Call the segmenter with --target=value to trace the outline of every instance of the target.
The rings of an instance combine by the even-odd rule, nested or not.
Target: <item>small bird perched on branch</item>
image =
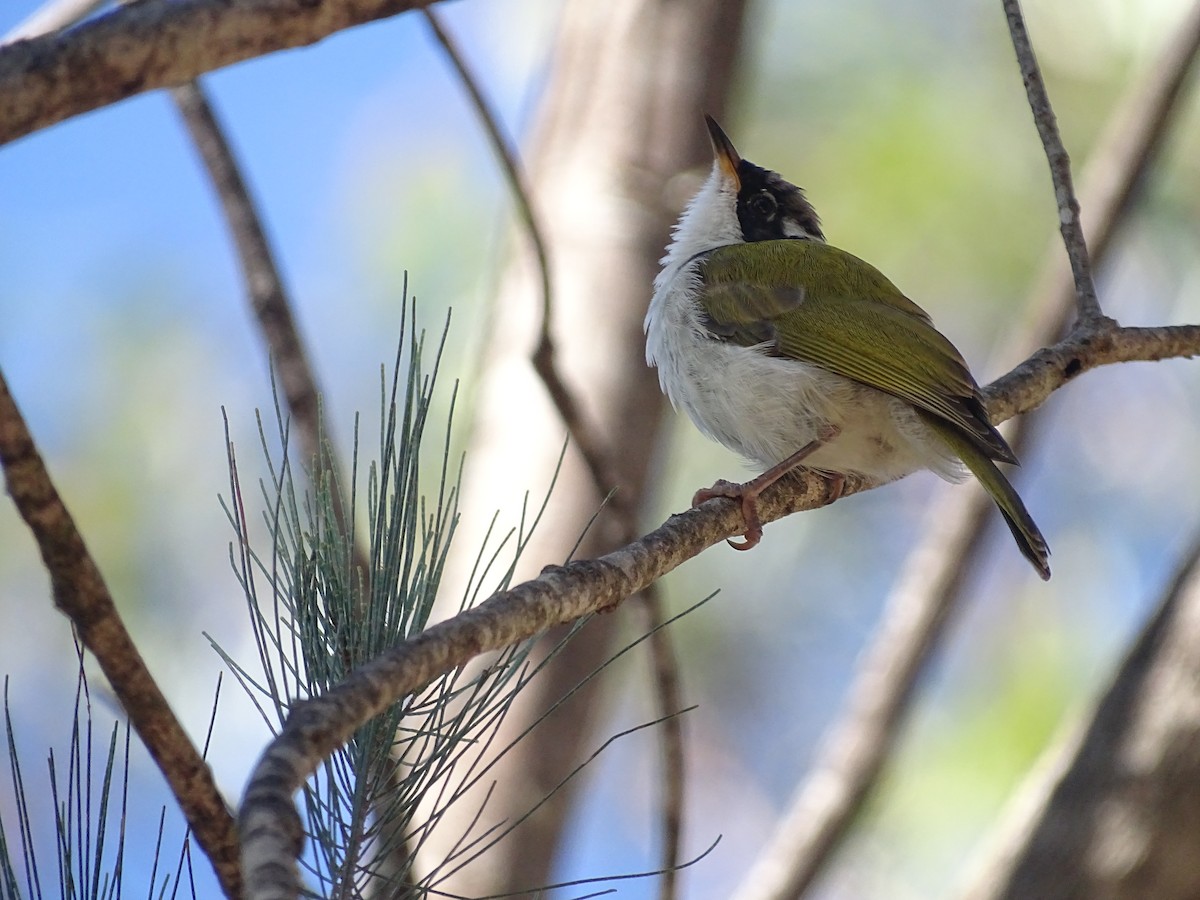
[[[990,422],[978,386],[957,348],[934,327],[928,315],[871,265],[825,242],[818,216],[800,188],[742,158],[714,119],[706,117],[716,157],[711,174],[676,225],[645,321],[648,364],[657,367],[663,392],[708,436],[768,469],[742,485],[722,480],[695,495],[694,506],[717,496],[739,500],[745,523],[744,542],[730,545],[747,550],[762,540],[756,501],[764,489],[801,464],[824,474],[836,499],[847,474],[883,482],[926,468],[953,482],[972,472],[994,500],[1022,552],[1044,580],[1050,578],[1048,546],[1022,501],[994,461],[1017,464],[1012,450]]]

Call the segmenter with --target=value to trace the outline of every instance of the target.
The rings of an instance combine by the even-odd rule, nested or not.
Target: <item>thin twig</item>
[[[851,826],[880,773],[896,739],[917,680],[959,600],[970,562],[978,557],[991,516],[991,502],[984,492],[948,489],[927,518],[931,525],[907,562],[885,605],[882,619],[864,654],[841,719],[831,727],[812,771],[795,793],[777,833],[745,879],[739,897],[793,896],[810,886]],[[1119,102],[1083,175],[1082,205],[1089,210],[1088,244],[1095,249],[1095,264],[1101,265],[1112,243],[1112,235],[1131,210],[1136,187],[1143,182],[1163,144],[1180,92],[1200,50],[1200,3],[1196,4],[1182,27],[1136,85]],[[1006,352],[1010,358],[1028,347],[1048,345],[1059,337],[1076,304],[1070,269],[1061,258],[1058,238],[1052,240],[1026,306],[1035,312],[1030,325],[1015,332]],[[1036,416],[1027,415],[1014,422],[1008,438],[1017,447]]]
[[[1075,281],[1079,319],[1090,322],[1103,316],[1096,293],[1087,246],[1080,218],[1080,208],[1073,186],[1069,157],[1059,133],[1057,123],[1025,24],[1018,0],[1002,0],[1012,41],[1034,119],[1048,161],[1058,209],[1061,230]]]
[[[240,263],[248,297],[271,361],[277,371],[295,432],[299,436],[304,461],[315,461],[322,470],[332,465],[332,452],[322,440],[320,420],[320,393],[292,312],[292,307],[259,215],[224,132],[201,85],[193,81],[170,92],[217,193]],[[334,492],[334,510],[339,528],[345,533],[345,516],[341,494]]]
[[[617,490],[619,482],[611,451],[588,420],[557,366],[553,330],[554,290],[549,252],[516,153],[503,134],[497,116],[453,38],[432,10],[424,9],[423,16],[465,88],[499,162],[536,257],[540,280],[542,314],[538,343],[531,360],[585,464],[597,494],[607,498],[607,511],[617,519],[620,543],[632,542],[638,534],[636,510],[628,493]],[[638,606],[644,630],[650,634],[651,669],[661,727],[659,731],[663,769],[661,797],[662,845],[660,899],[669,900],[675,896],[685,794],[685,763],[681,716],[674,715],[682,708],[677,659],[669,632],[660,627],[663,621],[662,600],[656,591],[648,590]]]
[[[313,461],[320,473],[336,473],[341,471],[331,437],[323,432],[320,419],[320,392],[293,315],[291,304],[257,209],[225,133],[200,83],[193,81],[171,90],[171,95],[206,168],[221,205],[238,254],[247,291],[257,323],[284,390],[284,398],[299,437],[305,460]],[[56,0],[42,7],[6,39],[35,38],[49,30],[67,27],[97,8],[104,0]],[[344,501],[336,478],[328,478],[334,515],[340,534],[348,535]],[[368,572],[365,550],[355,546],[355,560],[360,572]]]
[[[651,533],[600,558],[547,569],[541,575],[434,626],[362,666],[328,693],[294,704],[280,734],[265,750],[249,780],[241,807],[242,863],[248,899],[294,897],[299,883],[295,863],[303,830],[291,796],[328,755],[344,743],[361,725],[404,696],[420,690],[438,676],[486,652],[506,647],[548,629],[621,603],[695,555],[744,528],[738,504],[720,497],[675,516]],[[1041,351],[984,390],[992,418],[997,422],[1038,406],[1057,388],[1085,371],[1107,363],[1200,355],[1200,325],[1121,329],[1104,319]],[[774,485],[760,497],[760,516],[766,524],[799,510],[816,508],[830,501],[828,481],[819,475],[805,473]],[[876,486],[861,479],[847,478],[841,494],[850,494]]]
[[[96,658],[137,733],[165,777],[189,825],[212,864],[223,890],[229,898],[241,897],[241,877],[238,864],[238,838],[234,822],[216,786],[212,773],[172,712],[123,623],[102,576],[72,518],[55,487],[4,378],[0,372],[0,459],[9,493],[38,544],[51,580],[55,605],[72,621],[80,640]]]
[[[640,591],[637,607],[642,617],[642,628],[650,632],[649,646],[652,682],[657,703],[656,716],[660,721],[658,733],[661,756],[661,772],[658,795],[661,824],[658,893],[659,900],[672,900],[677,896],[681,854],[687,778],[682,716],[676,715],[683,707],[680,671],[672,640],[663,627],[663,604],[656,582]]]
[[[438,15],[427,7],[422,14],[437,42],[442,48],[468,95],[472,106],[486,132],[491,147],[503,169],[505,178],[536,256],[541,283],[541,294],[544,317],[548,319],[551,313],[553,291],[548,249],[515,152],[501,130],[498,116],[487,99],[480,82],[475,76],[453,37],[443,25]]]
[[[267,348],[284,389],[284,397],[299,436],[303,454],[316,466],[315,476],[324,480],[330,490],[335,526],[344,537],[351,534],[336,473],[340,471],[331,437],[321,432],[319,392],[291,311],[291,305],[259,216],[231,148],[211,106],[199,83],[191,82],[170,92],[213,182],[238,254],[249,298]],[[35,37],[39,29],[64,28],[93,10],[99,3],[68,0],[47,5],[21,27],[19,37]],[[369,570],[365,549],[356,543],[352,551],[362,587],[367,581]],[[349,647],[342,652],[348,659]]]
[[[1083,167],[1080,205],[1089,212],[1084,234],[1095,267],[1099,268],[1117,231],[1126,218],[1163,147],[1170,128],[1181,105],[1180,100],[1200,54],[1200,2],[1195,2],[1160,52],[1144,69],[1144,74],[1121,96]],[[1050,242],[1026,306],[1031,312],[1024,327],[1013,332],[999,358],[1007,360],[1018,359],[1034,347],[1044,346],[1066,333],[1076,304],[1069,261],[1063,260],[1056,241]]]
[[[320,391],[292,311],[292,305],[257,210],[225,134],[200,84],[193,82],[171,90],[171,94],[207,170],[220,201],[240,262],[248,298],[271,362],[277,372],[292,425],[299,438],[303,459],[314,466],[313,477],[329,488],[336,527],[344,538],[352,533],[337,475],[343,471],[330,434],[323,428]],[[370,570],[365,549],[357,541],[353,548],[354,564],[363,580],[363,588]]]

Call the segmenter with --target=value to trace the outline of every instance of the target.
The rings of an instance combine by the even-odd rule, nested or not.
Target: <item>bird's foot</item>
[[[823,476],[828,487],[829,495],[825,505],[829,505],[840,499],[843,493],[846,479],[844,474],[817,470]]]
[[[740,542],[730,539],[726,542],[736,550],[750,550],[762,540],[763,530],[757,511],[757,500],[761,490],[752,482],[742,484],[730,482],[722,479],[717,481],[711,488],[698,490],[693,498],[692,506],[696,507],[710,499],[721,497],[739,501],[745,525],[744,540]]]

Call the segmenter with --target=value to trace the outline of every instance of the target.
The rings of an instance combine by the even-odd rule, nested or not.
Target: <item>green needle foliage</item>
[[[427,372],[425,335],[402,324],[402,337],[390,379],[383,378],[379,458],[368,467],[365,509],[360,506],[357,427],[349,490],[344,492],[336,474],[317,464],[299,488],[287,459],[288,428],[277,407],[282,461],[275,464],[264,436],[270,480],[262,485],[271,549],[263,556],[251,548],[240,486],[231,450],[232,508],[226,508],[236,533],[232,562],[246,597],[259,658],[254,672],[217,648],[272,728],[284,720],[293,701],[324,693],[357,665],[423,630],[429,622],[457,519],[458,480],[449,473],[449,419],[442,435],[435,492],[428,498],[421,487],[435,380],[445,341],[444,331]],[[537,672],[527,662],[528,643],[502,652],[475,669],[453,672],[364,725],[307,786],[302,799],[310,842],[303,860],[315,893],[323,897],[424,896],[447,871],[467,863],[501,836],[491,832],[463,835],[451,857],[418,883],[412,872],[412,858],[448,809],[490,770],[490,744],[519,689]],[[490,551],[480,549],[462,606],[507,586],[537,517],[527,525],[524,514],[519,528]],[[361,522],[366,522],[366,552],[357,551]],[[343,525],[335,514],[339,495],[348,511]],[[499,559],[507,546],[512,558],[503,566]]]
[[[3,819],[0,815],[0,897],[9,900],[61,897],[65,900],[118,900],[133,893],[125,884],[130,747],[129,721],[113,723],[103,755],[99,753],[94,727],[95,713],[83,664],[83,649],[76,645],[79,661],[71,738],[64,758],[51,749],[48,758],[49,791],[28,786],[21,766],[9,704],[8,682],[5,678],[4,705],[10,785],[15,808],[17,838],[10,842]],[[148,878],[147,898],[176,898],[185,876],[194,900],[195,894],[188,841],[182,843],[174,873],[158,874],[163,855],[163,830],[166,808],[160,811],[156,837],[152,846],[153,867]],[[38,806],[49,800],[53,812],[55,869],[43,868],[50,853],[39,839]]]

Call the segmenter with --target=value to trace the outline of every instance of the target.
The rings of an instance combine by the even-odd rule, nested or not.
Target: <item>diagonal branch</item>
[[[530,637],[546,629],[616,605],[707,548],[737,533],[742,525],[739,505],[722,497],[672,517],[655,531],[598,559],[577,561],[564,567],[549,567],[538,577],[430,628],[361,667],[327,694],[296,704],[279,736],[268,746],[252,773],[241,806],[242,861],[248,899],[295,897],[299,886],[295,862],[302,847],[302,828],[291,797],[327,756],[348,739],[355,729],[402,697],[421,689],[432,679],[482,654]],[[1121,329],[1104,319],[1040,352],[984,391],[995,422],[1036,407],[1061,385],[1085,371],[1108,363],[1200,354],[1200,325]],[[761,497],[760,513],[765,523],[827,503],[829,486],[823,477],[804,473],[777,483]],[[858,492],[876,485],[848,478],[842,493]]]
[[[84,645],[95,656],[133,726],[166,779],[196,838],[209,858],[227,897],[241,897],[237,836],[232,817],[218,791],[211,772],[171,710],[124,625],[101,573],[52,481],[5,380],[0,373],[0,459],[9,493],[37,542],[50,577],[56,606],[70,619]]]
[[[238,0],[147,0],[115,9],[66,32],[19,41],[0,48],[0,145],[78,114],[154,89],[182,85],[206,72],[275,51],[312,44],[340,30],[427,5],[432,0]]]
[[[351,534],[337,473],[341,471],[331,438],[323,433],[319,390],[292,312],[290,301],[255,204],[223,130],[200,84],[194,81],[172,90],[172,97],[205,166],[220,203],[239,258],[248,296],[272,364],[282,384],[285,402],[300,441],[303,457],[314,465],[314,477],[328,486],[336,526],[343,535]],[[9,39],[37,36],[43,30],[65,28],[100,4],[93,0],[50,3],[22,25]],[[356,541],[353,549],[355,566],[365,584],[370,569],[364,548]],[[349,660],[348,648],[342,654]]]

